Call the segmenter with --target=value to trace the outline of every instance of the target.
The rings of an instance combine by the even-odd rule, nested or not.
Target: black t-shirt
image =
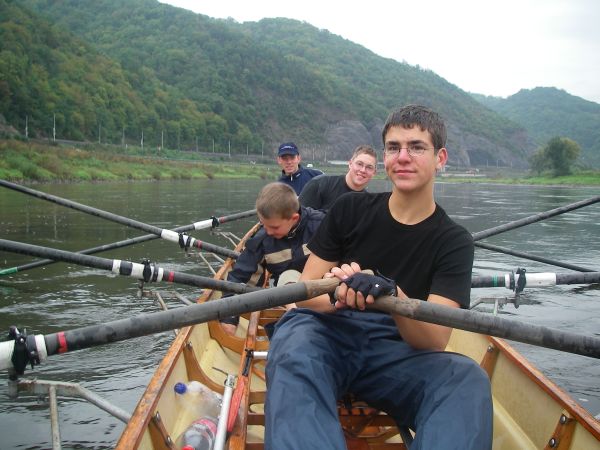
[[[330,209],[334,202],[342,195],[349,192],[354,192],[347,184],[345,180],[345,175],[321,175],[310,180],[304,187],[299,197],[299,201],[303,206],[326,211]]]
[[[422,222],[414,225],[405,225],[396,221],[389,212],[388,201],[391,193],[351,193],[343,196],[333,206],[326,216],[317,232],[307,246],[314,254],[327,261],[343,263],[357,262],[364,269],[376,270],[393,279],[408,297],[426,300],[430,293],[440,295],[455,301],[467,309],[470,303],[470,291],[474,248],[472,236],[466,229],[452,221],[438,204],[434,213]]]

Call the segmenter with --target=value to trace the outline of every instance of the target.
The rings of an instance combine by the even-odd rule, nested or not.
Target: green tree
[[[531,169],[535,172],[539,174],[547,170],[551,171],[552,176],[556,176],[569,175],[572,171],[573,165],[579,156],[581,151],[579,144],[569,138],[561,137],[554,137],[543,147],[537,150],[530,158]]]

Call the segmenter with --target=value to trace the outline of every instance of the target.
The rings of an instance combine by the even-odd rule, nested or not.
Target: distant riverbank
[[[227,155],[207,157],[196,153],[170,150],[161,152],[155,149],[134,152],[115,146],[96,146],[83,149],[72,146],[61,146],[13,140],[0,140],[0,179],[21,182],[81,182],[196,179],[203,178],[256,178],[275,181],[281,172],[273,159],[257,157],[254,161],[246,155]],[[501,171],[490,173],[481,172],[474,176],[469,173],[445,173],[438,179],[445,182],[521,184],[548,185],[600,185],[600,171],[590,171],[564,177],[531,177],[526,174],[506,174]],[[343,165],[314,165],[328,174],[344,173],[347,166]],[[381,169],[375,177],[382,178],[386,176]]]

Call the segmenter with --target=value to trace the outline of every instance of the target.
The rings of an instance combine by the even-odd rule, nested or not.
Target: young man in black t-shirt
[[[310,180],[304,187],[299,196],[300,202],[303,206],[325,211],[329,210],[335,201],[345,193],[356,192],[366,192],[367,185],[375,173],[377,165],[377,156],[373,148],[367,145],[360,145],[354,151],[348,165],[348,172],[343,175],[320,175]]]
[[[399,425],[408,426],[417,433],[410,449],[490,449],[492,440],[492,405],[489,381],[484,371],[472,360],[462,355],[444,352],[453,329],[365,309],[378,295],[418,298],[449,307],[468,307],[474,249],[471,235],[462,227],[453,222],[435,201],[433,196],[435,175],[447,161],[445,124],[436,113],[421,106],[410,105],[391,113],[383,129],[384,165],[392,186],[392,192],[376,194],[346,194],[332,206],[309,245],[311,253],[300,280],[336,276],[341,282],[334,305],[326,295],[298,303],[299,308],[289,312],[279,321],[270,347],[267,369],[267,384],[265,449],[345,449],[345,440],[337,416],[336,402],[348,392],[389,414]],[[377,275],[360,274],[361,269],[372,269]]]

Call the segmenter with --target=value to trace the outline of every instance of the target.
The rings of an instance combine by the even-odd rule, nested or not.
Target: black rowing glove
[[[375,298],[385,295],[397,296],[397,293],[395,281],[382,275],[379,272],[375,275],[360,272],[354,274],[344,281],[347,286],[357,292],[361,292],[365,298],[369,295],[371,295]]]

